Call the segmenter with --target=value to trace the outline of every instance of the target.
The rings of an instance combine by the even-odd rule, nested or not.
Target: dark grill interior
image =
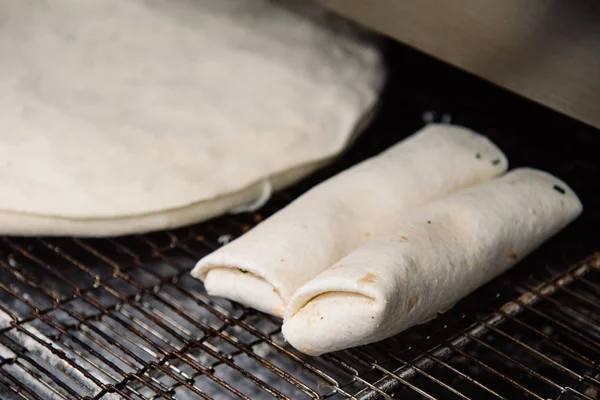
[[[594,194],[600,187],[598,169],[599,132],[515,96],[404,47],[390,44],[390,62],[393,71],[380,114],[370,129],[340,161],[289,190],[278,194],[258,213],[223,217],[191,227],[145,235],[97,240],[62,238],[0,238],[0,394],[3,399],[222,399],[233,398],[258,399],[379,399],[600,399],[600,252],[598,228],[600,205]],[[435,320],[383,342],[316,358],[301,355],[283,341],[278,320],[221,299],[207,297],[202,285],[187,274],[195,262],[228,238],[238,236],[321,180],[381,150],[422,126],[423,118],[448,119],[485,133],[505,150],[513,167],[526,165],[545,169],[566,180],[581,197],[586,211],[579,220],[508,273],[470,295],[450,311]]]

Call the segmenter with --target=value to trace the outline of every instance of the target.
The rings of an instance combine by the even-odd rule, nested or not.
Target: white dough
[[[425,205],[406,218],[401,218],[384,233],[376,236],[297,290],[286,309],[283,333],[290,345],[309,355],[317,355],[382,340],[413,326],[428,321],[480,286],[507,270],[545,241],[566,226],[582,212],[582,206],[576,195],[564,182],[545,172],[525,168],[515,170],[502,177],[481,185],[461,191]]]
[[[368,35],[313,3],[263,0],[184,0],[160,1],[0,0],[0,223],[0,234],[90,235],[97,236],[149,231],[197,222],[259,199],[266,180],[277,191],[315,170],[343,150],[353,140],[357,124],[374,108],[385,76],[382,57]]]
[[[352,167],[315,187],[244,235],[202,259],[192,272],[193,276],[203,280],[209,294],[229,298],[267,313],[282,316],[285,307],[295,290],[363,243],[370,236],[378,233],[391,219],[405,214],[424,203],[454,191],[483,182],[503,173],[507,167],[507,160],[500,150],[486,138],[465,128],[444,124],[431,124],[380,154]]]

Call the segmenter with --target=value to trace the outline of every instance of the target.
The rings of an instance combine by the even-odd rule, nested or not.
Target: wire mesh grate
[[[258,213],[217,218],[203,224],[170,231],[111,239],[37,238],[0,238],[0,396],[7,399],[229,399],[395,399],[598,399],[600,388],[600,257],[596,231],[599,207],[596,199],[598,163],[594,148],[600,143],[599,133],[514,97],[405,48],[395,47],[389,63],[400,66],[391,80],[382,111],[368,133],[338,163],[297,186],[276,196]],[[438,319],[385,341],[316,358],[302,355],[284,342],[277,319],[206,294],[202,284],[188,275],[193,263],[228,239],[240,235],[319,181],[384,148],[420,126],[424,111],[437,116],[447,115],[492,137],[506,152],[514,164],[542,167],[568,181],[581,196],[586,209],[582,218],[509,273],[481,288]],[[415,85],[405,76],[435,77]]]

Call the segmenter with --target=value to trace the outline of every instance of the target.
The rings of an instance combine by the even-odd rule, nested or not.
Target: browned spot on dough
[[[410,312],[414,307],[418,301],[418,297],[414,296],[408,299],[407,310],[407,312]]]
[[[517,260],[518,259],[518,255],[513,251],[512,250],[507,253],[507,255],[508,257],[513,260]]]
[[[273,292],[277,294],[279,294],[279,293],[278,289],[274,288],[273,287]]]
[[[280,262],[284,262],[285,260],[286,259],[282,258],[281,257]]]
[[[322,316],[320,318],[322,321],[324,317]]]
[[[360,287],[367,284],[376,282],[378,278],[378,274],[372,273],[370,272],[368,273],[357,281],[358,286]]]
[[[263,216],[260,214],[254,214],[253,217],[253,219],[255,222],[259,222],[263,220]]]
[[[307,224],[303,224],[302,225],[304,228],[308,228],[308,225]]]
[[[251,227],[248,225],[243,225],[241,229],[243,231],[241,232],[246,232],[250,230]]]
[[[406,241],[409,239],[405,236],[401,236],[401,239],[405,241]]]
[[[277,316],[282,317],[284,313],[284,307],[282,306],[277,307],[273,308],[273,314]]]
[[[367,237],[367,238],[371,236],[371,232],[367,231],[364,233],[365,237]]]
[[[322,318],[320,311],[320,308],[316,302],[311,301],[306,305],[302,308],[301,313],[298,314],[306,323],[309,328],[317,318]]]

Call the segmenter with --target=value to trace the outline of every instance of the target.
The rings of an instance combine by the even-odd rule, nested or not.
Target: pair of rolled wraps
[[[244,235],[200,260],[191,275],[203,280],[209,294],[228,298],[267,313],[284,318],[283,333],[287,341],[305,354],[316,355],[382,340],[417,324],[428,321],[478,287],[505,271],[578,216],[582,209],[580,201],[565,183],[545,172],[523,167],[505,174],[508,164],[505,155],[487,138],[462,127],[445,124],[431,124],[382,153],[359,164],[318,185]]]

